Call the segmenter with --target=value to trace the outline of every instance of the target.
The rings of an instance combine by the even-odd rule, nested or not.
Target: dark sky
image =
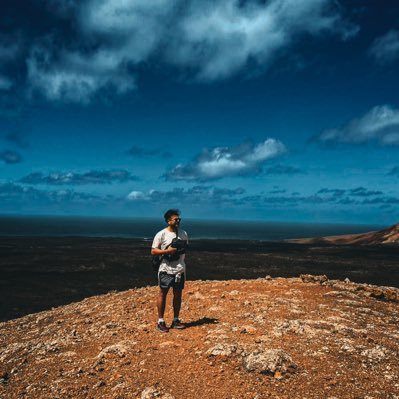
[[[80,1],[43,0],[0,2],[0,214],[35,214],[133,216],[156,216],[169,207],[179,207],[187,217],[393,224],[398,220],[399,144],[399,3],[395,1],[266,0],[262,1],[204,0],[88,0]]]

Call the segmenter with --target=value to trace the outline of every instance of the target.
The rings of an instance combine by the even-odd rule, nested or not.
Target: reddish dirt
[[[399,305],[397,301],[381,301],[364,295],[353,286],[346,290],[343,283],[329,286],[316,283],[304,283],[300,278],[251,280],[207,281],[188,282],[184,293],[181,317],[188,327],[184,330],[172,330],[168,333],[160,333],[155,328],[156,317],[155,302],[158,287],[148,287],[88,298],[80,302],[38,313],[0,324],[0,398],[8,398],[165,398],[321,398],[399,398],[399,365],[397,361],[399,346]],[[280,349],[297,365],[286,370],[280,364],[273,370],[267,368],[250,371],[246,365],[251,357],[265,354],[272,349]],[[166,317],[169,324],[172,317],[170,292]]]

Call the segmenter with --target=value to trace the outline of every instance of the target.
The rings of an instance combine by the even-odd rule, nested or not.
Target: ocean
[[[151,240],[157,231],[161,230],[165,226],[161,219],[149,218],[110,218],[42,216],[0,216],[0,236],[15,236],[60,237],[64,236],[107,237],[135,238],[147,240]],[[286,239],[360,233],[382,229],[387,226],[343,224],[289,223],[285,222],[212,220],[183,219],[181,227],[188,232],[190,239],[220,239],[274,241]]]

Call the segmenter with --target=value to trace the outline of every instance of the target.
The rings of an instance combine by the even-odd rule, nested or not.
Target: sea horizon
[[[150,217],[132,217],[45,215],[0,215],[0,236],[5,237],[31,236],[44,237],[68,237],[73,236],[92,237],[133,238],[147,240],[151,240],[157,231],[165,227],[162,219]],[[388,226],[383,225],[321,222],[297,222],[257,220],[217,219],[210,220],[191,218],[183,219],[181,227],[189,233],[190,239],[220,239],[243,240],[276,241],[288,239],[362,233],[378,230]]]

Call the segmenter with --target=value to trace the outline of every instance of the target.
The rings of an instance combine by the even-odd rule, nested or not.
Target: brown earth
[[[388,244],[395,245],[399,244],[399,224],[394,225],[380,231],[374,231],[366,233],[334,236],[310,238],[297,239],[285,240],[288,242],[304,244],[319,244],[342,245],[381,245]]]
[[[255,280],[208,281],[189,281],[185,290],[181,315],[188,328],[162,333],[155,330],[155,299],[157,287],[145,287],[88,298],[82,301],[0,324],[0,398],[142,398],[218,398],[330,398],[399,399],[399,335],[397,327],[399,320],[399,289],[332,280],[322,277],[302,276],[302,278],[263,278]],[[171,313],[169,297],[166,319],[170,323]]]

